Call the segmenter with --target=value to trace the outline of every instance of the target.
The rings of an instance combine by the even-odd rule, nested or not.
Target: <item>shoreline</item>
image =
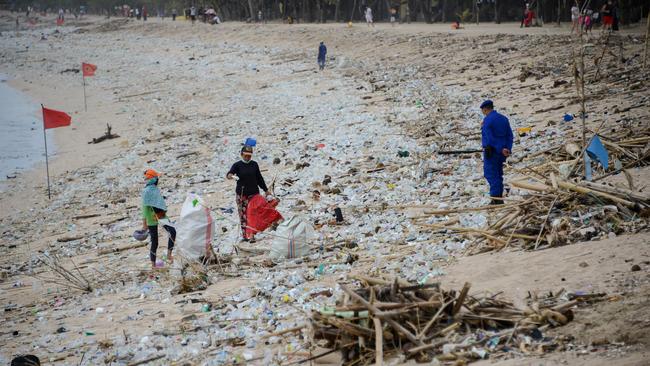
[[[3,145],[6,166],[0,173],[0,192],[4,191],[8,181],[31,171],[38,165],[45,163],[43,144],[42,122],[39,126],[38,113],[38,104],[28,95],[12,85],[12,80],[9,75],[0,74],[3,91],[3,103],[7,103],[3,119],[3,128],[6,141]],[[56,146],[52,140],[51,146],[48,146],[49,150],[56,152]],[[47,133],[51,137],[51,131]]]

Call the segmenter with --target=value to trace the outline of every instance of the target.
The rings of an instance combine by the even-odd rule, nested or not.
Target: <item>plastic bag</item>
[[[281,223],[276,230],[276,236],[273,241],[270,253],[270,258],[295,258],[304,256],[309,254],[310,249],[309,244],[314,237],[314,227],[304,218],[297,215]]]
[[[207,256],[211,253],[211,244],[215,230],[215,223],[213,219],[209,208],[205,206],[203,200],[197,195],[191,193],[187,195],[182,207],[179,222],[176,226],[177,230],[176,247],[178,251],[181,255],[190,259],[198,259],[202,257]]]
[[[275,222],[283,218],[279,212],[275,208],[278,203],[277,199],[269,202],[261,195],[257,194],[251,198],[247,206],[246,211],[247,223],[246,234],[247,238],[251,238],[255,233],[264,231]]]

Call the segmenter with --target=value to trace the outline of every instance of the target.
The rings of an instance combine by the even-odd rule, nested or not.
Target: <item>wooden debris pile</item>
[[[605,294],[569,295],[563,293],[551,294],[542,299],[531,296],[526,307],[518,308],[511,302],[499,299],[496,295],[469,295],[470,284],[466,283],[460,292],[442,290],[437,283],[420,285],[396,279],[392,282],[381,279],[356,276],[362,285],[356,289],[340,284],[346,296],[341,306],[321,309],[312,313],[313,337],[322,346],[341,351],[344,364],[349,365],[358,364],[381,363],[383,358],[401,355],[423,362],[432,362],[434,357],[440,361],[468,361],[485,357],[490,354],[512,350],[518,352],[542,352],[562,348],[564,339],[542,335],[547,328],[565,325],[573,319],[572,308],[582,302],[592,302],[604,299]]]
[[[650,127],[645,125],[609,129],[597,135],[609,152],[609,165],[607,170],[599,164],[592,163],[593,171],[592,180],[584,180],[584,151],[580,148],[581,142],[576,140],[527,156],[525,168],[511,167],[519,177],[506,183],[516,189],[523,200],[506,199],[505,204],[480,207],[436,210],[425,210],[424,215],[411,218],[420,226],[442,233],[456,233],[474,239],[470,249],[475,253],[501,249],[512,246],[528,249],[536,249],[590,239],[611,233],[618,234],[636,232],[647,228],[650,215],[650,192],[643,191],[643,185],[634,181],[628,169],[650,165]],[[489,225],[479,228],[459,225],[459,216],[480,212],[490,212],[496,215]],[[604,183],[604,178],[622,172],[626,179],[626,186]],[[433,216],[448,216],[447,221],[430,223]]]

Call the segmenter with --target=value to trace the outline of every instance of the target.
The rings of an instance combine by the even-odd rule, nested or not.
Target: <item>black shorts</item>
[[[194,21],[195,19],[196,21],[196,16],[194,15],[189,16],[192,18],[190,19]]]

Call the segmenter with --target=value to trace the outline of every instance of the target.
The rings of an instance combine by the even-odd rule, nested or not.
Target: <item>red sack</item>
[[[251,238],[255,233],[263,231],[269,227],[275,222],[283,218],[279,212],[275,208],[278,204],[278,200],[273,200],[268,203],[262,195],[258,194],[252,197],[248,203],[246,211],[247,222],[246,235],[247,238]]]

